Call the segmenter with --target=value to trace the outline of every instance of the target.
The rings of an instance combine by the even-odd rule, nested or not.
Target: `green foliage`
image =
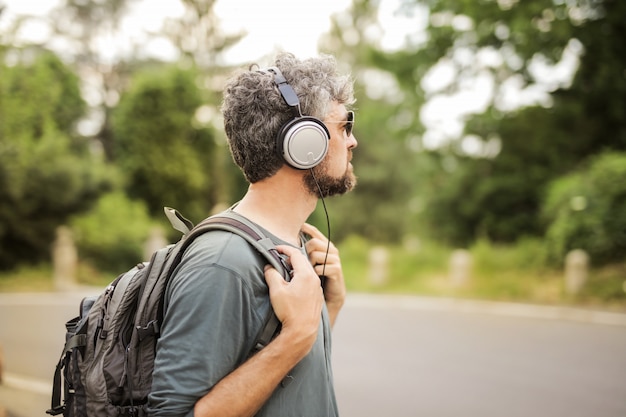
[[[446,273],[449,256],[449,249],[435,242],[427,241],[418,241],[416,247],[398,246],[392,249],[389,261],[390,269],[389,287],[391,291],[398,292],[403,292],[407,291],[417,293],[434,294],[438,293],[441,289],[442,280],[447,276]]]
[[[355,134],[359,143],[353,158],[359,184],[354,193],[328,201],[334,241],[357,247],[354,235],[396,248],[408,234],[473,249],[484,275],[507,288],[518,283],[497,260],[521,256],[527,266],[544,259],[534,243],[524,250],[533,256],[514,255],[504,243],[517,242],[522,246],[549,231],[550,257],[559,260],[570,247],[593,246],[598,253],[593,262],[609,262],[620,257],[622,194],[582,187],[587,175],[575,174],[550,188],[543,219],[538,215],[549,183],[579,166],[586,158],[607,150],[626,151],[626,51],[624,18],[626,1],[532,1],[402,0],[404,13],[428,13],[424,37],[418,25],[403,48],[391,51],[381,48],[377,23],[379,1],[354,0],[351,11],[337,17],[324,45],[356,77],[357,119]],[[195,222],[206,216],[216,203],[237,199],[246,187],[223,147],[216,146],[215,133],[193,118],[199,105],[218,106],[217,89],[211,90],[221,79],[220,55],[239,38],[219,34],[211,1],[184,1],[186,13],[162,31],[179,47],[187,68],[157,65],[146,71],[147,61],[117,62],[103,69],[92,39],[114,28],[134,0],[116,0],[106,5],[102,1],[66,1],[53,15],[59,33],[79,42],[71,55],[84,73],[101,72],[104,123],[98,135],[110,160],[120,169],[127,194],[146,203],[149,213],[160,218],[163,205],[175,206]],[[20,52],[1,44],[2,60],[0,82],[0,199],[0,270],[23,260],[45,260],[55,228],[70,216],[86,210],[110,184],[108,169],[90,153],[85,140],[74,137],[73,127],[87,108],[80,96],[77,76],[54,55],[32,48]],[[429,146],[419,111],[428,99],[459,93],[479,75],[487,75],[494,82],[494,95],[483,114],[468,117],[464,133],[436,150]],[[533,89],[538,82],[531,68],[538,62],[557,63],[568,45],[579,46],[581,61],[572,83],[550,84],[551,99],[539,106],[512,110],[502,106],[503,83],[514,81]],[[433,259],[441,260],[439,250],[423,248],[417,255],[394,249],[394,274],[389,288],[411,288],[426,291],[445,287],[442,282],[411,278]],[[499,153],[469,155],[460,144],[466,133],[501,145]],[[449,82],[438,90],[427,89],[423,78],[444,61],[453,73]],[[137,250],[122,241],[119,254],[102,263],[107,266]],[[319,206],[311,220],[325,231],[324,217]],[[588,204],[584,210],[571,210],[571,202],[583,197]],[[17,58],[13,66],[4,65],[5,50]],[[489,279],[477,282],[475,290],[492,288]],[[532,290],[515,288],[508,294],[528,294]],[[604,288],[619,292],[612,279]],[[122,93],[119,105],[113,107],[115,93]],[[135,71],[129,84],[128,71]]]
[[[0,139],[9,140],[15,135],[25,135],[30,138],[36,138],[42,136],[46,124],[51,124],[64,133],[70,133],[75,123],[85,113],[86,105],[80,95],[79,78],[51,52],[32,50],[21,51],[13,50],[13,53],[22,58],[16,66],[7,66],[2,62],[2,79],[0,83],[2,101],[0,102],[2,107],[0,129]]]
[[[452,285],[449,276],[449,260],[453,249],[429,241],[409,240],[403,245],[384,246],[388,251],[389,276],[385,284],[375,284],[371,282],[369,268],[369,257],[374,244],[360,236],[352,235],[343,240],[339,245],[347,288],[351,292],[391,293],[522,302],[557,305],[571,305],[624,311],[626,291],[624,278],[626,274],[626,262],[591,269],[587,283],[576,297],[565,294],[562,269],[545,263],[545,246],[543,241],[535,239],[526,239],[514,245],[498,245],[483,238],[468,249],[473,259],[469,283],[460,287]],[[24,268],[8,273],[0,273],[0,292],[15,291],[49,291],[53,287],[50,266],[42,265],[35,267]],[[79,265],[79,282],[99,286],[105,285],[136,262],[136,257],[129,265],[120,265],[119,269],[103,272],[84,262]]]
[[[386,229],[399,242],[403,233],[419,227],[421,233],[454,245],[468,245],[481,236],[496,242],[513,242],[524,236],[542,236],[546,229],[539,216],[542,197],[549,182],[575,168],[588,157],[608,149],[626,150],[626,81],[623,73],[626,63],[624,12],[626,3],[606,0],[597,2],[537,0],[504,2],[498,1],[405,0],[400,11],[408,16],[427,14],[426,36],[420,36],[419,27],[407,39],[403,49],[387,51],[369,33],[375,32],[376,1],[354,0],[349,15],[340,15],[335,19],[325,47],[348,62],[356,75],[366,80],[365,85],[380,82],[370,75],[377,71],[393,75],[396,85],[388,86],[385,99],[376,103],[376,111],[394,123],[376,123],[387,130],[383,135],[357,129],[361,144],[370,147],[375,159],[367,155],[371,150],[360,148],[355,151],[355,170],[364,174],[358,204],[350,207],[350,222],[359,218],[357,207],[368,207],[374,227],[353,223],[355,229],[377,240]],[[451,96],[464,91],[479,76],[488,76],[494,85],[494,93],[483,113],[467,116],[465,130],[459,137],[445,137],[438,151],[442,156],[425,157],[417,152],[425,130],[419,117],[419,109],[428,99]],[[541,61],[549,65],[559,63],[567,47],[580,51],[580,61],[572,83],[544,83],[532,69]],[[513,110],[503,105],[504,85],[512,82],[527,90],[542,87],[553,94],[543,105]],[[470,134],[483,140],[483,144],[499,144],[500,152],[469,155],[462,147],[463,136]],[[428,87],[423,78],[442,62],[451,73],[450,81],[437,88]],[[389,171],[386,193],[369,186],[369,172]],[[410,208],[416,200],[425,209],[414,213],[407,211],[407,200]],[[385,215],[395,203],[396,216]],[[404,195],[393,190],[396,184],[404,188]],[[393,152],[393,157],[386,155],[384,145]],[[361,96],[360,104],[372,98]]]
[[[626,51],[620,37],[626,36],[626,28],[619,16],[626,12],[625,3],[612,1],[584,2],[555,2],[544,0],[510,3],[488,2],[479,6],[471,2],[433,1],[431,13],[450,13],[446,26],[454,27],[452,16],[469,16],[475,27],[469,31],[452,30],[453,43],[443,51],[450,59],[460,45],[471,50],[475,57],[482,48],[495,48],[504,59],[502,65],[487,69],[495,72],[495,82],[503,82],[515,74],[522,74],[525,85],[531,86],[536,81],[529,69],[533,62],[544,59],[549,63],[557,63],[571,39],[577,39],[583,49],[578,70],[571,86],[563,86],[553,92],[551,108],[533,107],[502,113],[496,99],[485,113],[472,117],[467,123],[465,132],[484,138],[499,137],[502,151],[494,158],[481,160],[466,158],[461,162],[464,168],[453,181],[463,184],[443,202],[446,211],[454,214],[448,220],[459,225],[458,234],[450,236],[452,242],[466,242],[477,236],[486,236],[495,241],[511,242],[525,235],[542,236],[546,231],[539,215],[541,201],[549,182],[574,169],[588,157],[608,149],[626,150],[626,84],[623,74],[626,63]],[[473,63],[454,62],[459,74],[472,73]],[[471,210],[459,209],[468,204]]]
[[[423,241],[408,242],[403,245],[374,245],[369,241],[357,235],[350,235],[339,246],[347,289],[351,291],[377,291],[430,294],[441,294],[442,282],[445,278],[449,249],[439,245],[435,242]],[[387,259],[388,276],[385,283],[379,284],[372,282],[370,275],[370,261],[371,251],[375,248],[386,250],[388,254]]]
[[[74,217],[71,222],[71,227],[74,233],[79,254],[82,261],[89,263],[98,269],[107,272],[114,272],[121,273],[141,261],[145,261],[143,253],[143,247],[154,225],[143,202],[129,200],[123,192],[117,191],[102,196],[90,212]]]
[[[453,285],[449,275],[449,264],[453,249],[430,241],[417,241],[401,245],[382,246],[388,251],[388,276],[386,282],[379,284],[371,283],[369,260],[370,253],[375,244],[361,237],[351,236],[339,244],[346,284],[349,291],[415,294],[421,295],[522,302],[558,305],[600,306],[604,308],[615,308],[623,311],[626,292],[624,281],[626,262],[622,262],[592,269],[588,281],[579,294],[573,297],[565,293],[563,269],[548,262],[545,243],[542,239],[526,238],[515,244],[497,244],[482,238],[467,249],[472,257],[468,282],[462,286]]]
[[[369,288],[367,277],[368,269],[368,254],[370,242],[357,235],[351,235],[342,241],[339,247],[346,286],[349,291],[359,291]]]
[[[591,271],[588,282],[583,290],[583,298],[585,294],[594,296],[604,304],[623,303],[626,299],[626,281],[624,278],[626,275],[626,262],[619,264],[615,264],[596,269]],[[597,305],[600,302],[595,301]]]
[[[23,265],[13,270],[0,272],[0,292],[27,292],[54,291],[53,274],[50,264],[42,264],[40,265]]]
[[[322,49],[337,56],[339,64],[346,67],[342,71],[351,72],[355,80],[356,111],[357,115],[354,134],[359,144],[354,151],[353,163],[358,180],[357,188],[349,194],[330,201],[329,206],[334,238],[340,240],[351,234],[359,234],[380,243],[399,244],[406,235],[414,232],[418,209],[415,198],[423,185],[420,175],[420,165],[429,163],[429,156],[421,154],[412,148],[412,138],[420,134],[418,109],[422,102],[411,93],[416,89],[413,84],[394,79],[387,71],[412,72],[415,68],[415,61],[397,60],[389,67],[373,47],[367,33],[376,23],[377,3],[364,0],[354,0],[350,10],[334,18],[331,32],[322,42]],[[398,89],[396,82],[402,87],[402,92]]]
[[[457,159],[449,156],[447,164],[453,164],[454,168],[446,172],[441,166],[447,162],[442,157],[436,169],[423,179],[424,185],[422,194],[426,202],[421,216],[426,219],[424,229],[428,236],[451,245],[466,246],[471,243],[476,235],[481,222],[487,219],[482,209],[482,199],[487,197],[486,192],[479,195],[471,192],[474,187],[480,187],[482,183],[466,175],[467,165],[458,166]]]
[[[495,244],[483,238],[478,240],[471,246],[470,250],[475,261],[476,266],[481,273],[485,275],[502,273],[507,270],[524,270],[529,273],[538,274],[546,269],[548,265],[546,255],[545,245],[542,239],[532,238],[525,238],[521,239],[514,245],[501,245]]]
[[[56,227],[64,223],[71,215],[87,210],[99,195],[110,186],[110,175],[101,161],[90,153],[86,141],[72,137],[71,128],[85,108],[79,94],[77,77],[62,64],[58,58],[49,53],[33,54],[31,61],[21,61],[10,68],[0,62],[4,76],[0,79],[0,173],[0,199],[4,202],[0,207],[0,269],[10,269],[24,261],[37,262],[48,259],[50,245],[53,240]]]
[[[554,262],[560,262],[571,249],[582,249],[588,252],[594,264],[601,265],[611,262],[622,261],[626,252],[626,179],[626,153],[608,152],[591,158],[588,164],[577,171],[552,183],[544,203],[543,214],[548,226],[546,237],[550,256]]]
[[[541,152],[539,142],[545,137],[540,133],[534,135],[526,129],[528,136],[524,136],[525,129],[520,129],[518,136],[521,142],[526,142],[525,146],[512,146],[504,148],[497,158],[492,159],[457,156],[448,156],[441,159],[442,167],[439,172],[435,172],[425,181],[424,194],[426,201],[424,213],[424,221],[432,236],[454,245],[465,246],[482,237],[498,242],[513,242],[525,236],[542,236],[543,230],[538,213],[538,207],[546,182],[563,170],[557,158],[551,161],[550,151]],[[444,164],[453,165],[445,171]],[[531,151],[532,143],[536,144],[535,150]],[[560,161],[563,162],[568,159],[565,155]],[[546,149],[554,145],[548,144]]]
[[[520,239],[516,245],[494,243],[483,238],[476,241],[470,248],[473,262],[471,292],[478,297],[488,299],[511,300],[525,300],[537,302],[553,302],[561,297],[560,277],[556,271],[551,271],[546,262],[546,255],[545,246],[542,240],[534,238],[528,238]]]
[[[358,185],[353,191],[345,195],[329,200],[328,204],[333,230],[333,238],[339,240],[350,234],[357,233],[380,243],[400,243],[406,234],[410,232],[417,211],[411,207],[413,190],[423,186],[415,171],[415,166],[423,163],[427,156],[417,155],[409,149],[406,143],[387,135],[394,125],[394,109],[386,107],[377,101],[369,100],[365,97],[359,97],[358,119],[355,125],[355,136],[359,145],[354,151],[353,163],[358,180]]]
[[[211,182],[214,162],[214,144],[212,132],[205,128],[196,128],[193,124],[194,114],[201,103],[200,90],[196,87],[194,71],[171,67],[159,67],[152,70],[138,73],[134,77],[129,91],[123,95],[113,117],[116,159],[128,180],[127,189],[130,196],[145,201],[152,216],[160,215],[164,206],[176,207],[192,219],[204,218],[216,202]]]

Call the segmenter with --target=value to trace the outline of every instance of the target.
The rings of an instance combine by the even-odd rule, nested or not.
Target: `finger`
[[[279,252],[289,256],[293,255],[292,254],[300,252],[299,249],[289,245],[277,245],[276,248]]]
[[[266,282],[270,288],[276,285],[281,285],[281,283],[285,282],[282,276],[275,268],[270,265],[266,265],[264,269],[264,274]]]
[[[340,274],[341,270],[338,266],[330,264],[318,264],[313,267],[315,272],[318,277],[333,277]]]
[[[294,247],[286,245],[279,245],[276,247],[279,252],[284,254],[288,256],[291,264],[294,270],[298,270],[301,268],[310,268],[311,266],[307,257],[298,249]]]
[[[306,242],[305,247],[305,248],[310,259],[312,255],[312,254],[316,252],[317,251],[321,251],[323,247],[322,242],[318,239],[313,238]]]
[[[330,264],[339,262],[339,258],[337,254],[332,252],[326,253],[326,251],[321,251],[313,251],[308,254],[310,262],[314,265],[321,264]]]
[[[301,230],[305,233],[314,238],[315,238],[323,240],[327,240],[325,235],[314,226],[310,224],[306,223],[302,226]]]
[[[318,239],[313,238],[306,243],[305,247],[309,258],[317,253],[323,254],[325,256],[327,252],[330,254],[338,254],[338,250],[333,243],[327,240],[322,241]]]
[[[305,245],[309,248],[318,248],[322,249],[323,248],[325,249],[327,246],[329,241],[327,239],[323,238],[323,239],[315,237],[311,237],[306,243]]]

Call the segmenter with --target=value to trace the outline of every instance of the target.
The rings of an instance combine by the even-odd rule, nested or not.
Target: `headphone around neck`
[[[328,143],[330,139],[330,133],[322,121],[316,118],[302,115],[299,100],[295,92],[277,67],[271,67],[261,72],[274,74],[274,81],[286,104],[291,107],[294,113],[294,117],[280,128],[277,137],[277,149],[289,166],[298,169],[310,169],[318,165],[324,158],[328,151]]]

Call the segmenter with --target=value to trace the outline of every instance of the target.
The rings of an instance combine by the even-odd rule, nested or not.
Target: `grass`
[[[472,256],[467,282],[457,286],[451,278],[449,270],[452,249],[430,242],[410,241],[403,245],[387,246],[377,246],[355,235],[345,240],[339,245],[347,288],[354,292],[415,294],[419,295],[519,302],[552,305],[562,305],[597,308],[626,312],[626,263],[591,269],[587,282],[579,294],[573,295],[567,294],[564,287],[564,273],[562,268],[548,266],[540,241],[524,240],[515,245],[503,246],[480,240],[466,251]],[[32,292],[53,290],[52,268],[48,265],[21,268],[13,272],[0,274],[0,292]],[[101,272],[83,262],[77,270],[79,284],[103,287],[115,278],[116,274]],[[384,254],[384,277],[374,277],[369,260],[373,253]]]
[[[467,280],[462,284],[455,284],[450,273],[451,249],[428,242],[419,244],[386,247],[387,255],[387,274],[384,282],[375,282],[369,272],[369,255],[373,247],[361,238],[349,238],[339,245],[348,290],[363,292],[404,293],[446,297],[456,297],[476,299],[599,308],[626,312],[626,263],[591,269],[586,284],[578,295],[569,295],[565,290],[563,269],[548,265],[540,242],[531,240],[522,241],[516,245],[502,246],[485,241],[479,241],[466,252],[472,257]]]
[[[52,269],[50,265],[38,265],[36,266],[25,266],[13,271],[0,273],[0,292],[44,292],[53,290],[54,286],[52,278]]]
[[[55,287],[53,279],[53,269],[51,265],[47,264],[32,266],[23,266],[13,271],[0,273],[0,292],[44,292],[53,291]],[[109,273],[105,273],[98,271],[90,265],[85,263],[80,263],[77,269],[78,283],[82,285],[90,285],[104,287],[115,278],[115,274]]]

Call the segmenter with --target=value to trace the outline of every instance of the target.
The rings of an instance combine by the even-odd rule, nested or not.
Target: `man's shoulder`
[[[239,286],[245,287],[254,294],[263,293],[265,286],[263,272],[264,262],[262,256],[243,238],[227,231],[216,230],[208,232],[197,237],[186,250],[173,272],[168,287],[170,292],[197,292],[201,293],[217,291],[216,288]]]
[[[220,230],[213,230],[196,237],[185,252],[183,259],[192,260],[205,264],[230,265],[254,264],[257,258],[257,251],[242,237],[232,232]]]

